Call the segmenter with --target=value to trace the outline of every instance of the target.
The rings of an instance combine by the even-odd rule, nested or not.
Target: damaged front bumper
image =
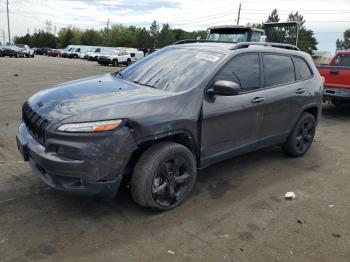
[[[55,133],[49,134],[44,146],[38,142],[28,131],[24,123],[21,123],[16,137],[18,149],[22,155],[25,161],[28,161],[35,174],[45,183],[49,186],[55,189],[79,195],[95,195],[99,194],[112,196],[116,194],[121,182],[125,168],[135,147],[134,139],[126,127],[120,129],[106,134],[61,134]]]

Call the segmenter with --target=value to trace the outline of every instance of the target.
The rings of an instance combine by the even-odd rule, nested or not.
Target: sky
[[[173,28],[181,28],[185,30],[205,30],[208,26],[217,25],[236,24],[240,0],[127,0],[9,0],[11,38],[33,32],[39,29],[46,29],[46,20],[52,23],[52,33],[56,27],[56,32],[63,27],[71,26],[86,29],[90,28],[99,29],[105,27],[108,20],[113,24],[133,25],[148,28],[154,19],[160,24],[167,23]],[[313,30],[319,43],[318,50],[335,52],[335,42],[337,38],[342,38],[344,30],[350,29],[350,0],[316,0],[312,1],[304,0],[267,0],[263,1],[251,0],[240,1],[242,7],[240,25],[265,21],[272,9],[277,8],[282,21],[286,21],[288,14],[293,11],[298,11],[303,14],[306,21],[306,27]],[[0,42],[3,42],[3,29],[8,40],[6,9],[6,0],[0,0]]]

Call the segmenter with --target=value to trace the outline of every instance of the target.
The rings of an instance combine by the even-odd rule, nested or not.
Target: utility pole
[[[240,21],[241,7],[241,2],[239,5],[238,16],[237,20],[237,24],[238,26]]]
[[[3,45],[6,45],[5,32],[4,28],[3,31]]]
[[[8,33],[9,43],[11,43],[10,30],[9,14],[8,0],[6,0],[7,8],[7,15],[8,29]]]
[[[108,39],[109,25],[109,19],[108,17],[107,25],[106,38],[106,43],[108,46]]]

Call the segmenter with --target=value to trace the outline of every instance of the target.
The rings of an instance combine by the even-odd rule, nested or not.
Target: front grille
[[[45,144],[45,130],[49,123],[49,122],[33,110],[30,106],[28,102],[25,102],[22,107],[22,119],[31,135],[39,142],[42,144]]]

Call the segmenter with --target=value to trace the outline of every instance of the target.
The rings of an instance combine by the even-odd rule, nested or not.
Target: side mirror
[[[215,94],[225,96],[231,96],[238,95],[240,90],[240,85],[231,81],[221,80],[216,82],[215,82],[212,88],[208,90],[208,93],[213,94]]]

